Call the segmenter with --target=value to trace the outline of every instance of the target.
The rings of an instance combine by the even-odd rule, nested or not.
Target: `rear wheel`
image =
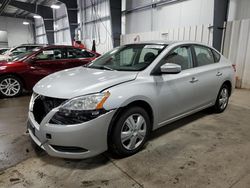
[[[215,112],[219,113],[223,112],[226,108],[228,104],[230,92],[229,87],[225,84],[223,84],[221,88],[217,97],[216,103],[214,107]]]
[[[17,77],[12,75],[8,75],[6,76],[0,77],[0,96],[7,97],[14,97],[19,96],[22,92],[23,88],[21,80]]]
[[[123,157],[135,154],[136,153],[140,150],[141,150],[146,141],[147,141],[149,133],[151,128],[150,121],[148,114],[143,108],[139,107],[132,107],[127,109],[119,116],[115,122],[115,124],[111,133],[111,139],[110,148],[112,152],[118,155]]]

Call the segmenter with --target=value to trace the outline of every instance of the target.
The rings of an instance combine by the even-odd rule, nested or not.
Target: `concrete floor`
[[[144,150],[137,154],[128,158],[120,159],[114,159],[107,152],[101,155],[87,160],[69,160],[50,157],[44,152],[34,151],[29,142],[29,137],[25,135],[26,125],[26,118],[28,103],[30,97],[26,96],[14,99],[0,99],[0,187],[110,187],[182,187],[189,187],[234,188],[238,187],[246,188],[250,187],[250,91],[244,90],[236,90],[232,97],[227,110],[221,114],[212,114],[207,111],[203,111],[162,128],[153,133],[152,137]]]

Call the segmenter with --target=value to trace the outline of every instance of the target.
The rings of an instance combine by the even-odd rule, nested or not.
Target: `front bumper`
[[[46,151],[49,155],[58,157],[67,158],[81,159],[90,157],[95,156],[107,150],[108,147],[107,140],[108,131],[110,123],[115,112],[115,110],[110,111],[92,120],[85,122],[81,124],[71,125],[57,125],[48,123],[53,116],[56,112],[56,110],[52,110],[43,120],[40,124],[36,122],[32,112],[29,112],[28,119],[28,131],[33,141],[39,146]]]

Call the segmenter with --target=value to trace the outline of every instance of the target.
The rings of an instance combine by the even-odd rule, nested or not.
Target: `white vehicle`
[[[191,42],[147,42],[127,45],[116,48],[97,59],[86,67],[79,67],[55,73],[39,81],[34,88],[34,93],[30,102],[28,121],[28,130],[31,137],[36,144],[41,147],[50,155],[67,158],[85,158],[100,154],[108,149],[122,156],[128,156],[136,153],[142,148],[152,131],[169,123],[209,107],[213,108],[217,112],[222,112],[226,109],[228,101],[234,87],[234,68],[230,62],[216,50],[205,45]]]
[[[14,48],[12,48],[6,51],[2,54],[0,56],[0,61],[7,60],[14,58],[14,57],[31,50],[39,47],[42,47],[42,45],[29,44],[25,45],[26,44],[22,45],[21,45]]]
[[[9,50],[9,48],[0,48],[0,55],[1,55],[5,52]]]

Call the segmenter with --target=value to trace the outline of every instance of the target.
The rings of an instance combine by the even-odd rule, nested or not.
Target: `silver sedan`
[[[43,79],[35,85],[33,94],[30,103],[28,118],[28,131],[34,142],[52,156],[67,158],[85,158],[95,156],[109,149],[120,156],[129,156],[141,150],[152,131],[174,121],[209,107],[213,108],[215,112],[222,112],[226,109],[228,101],[234,87],[234,67],[226,58],[213,48],[202,44],[190,42],[145,42],[122,46],[112,50],[86,66],[70,69],[55,73]]]

